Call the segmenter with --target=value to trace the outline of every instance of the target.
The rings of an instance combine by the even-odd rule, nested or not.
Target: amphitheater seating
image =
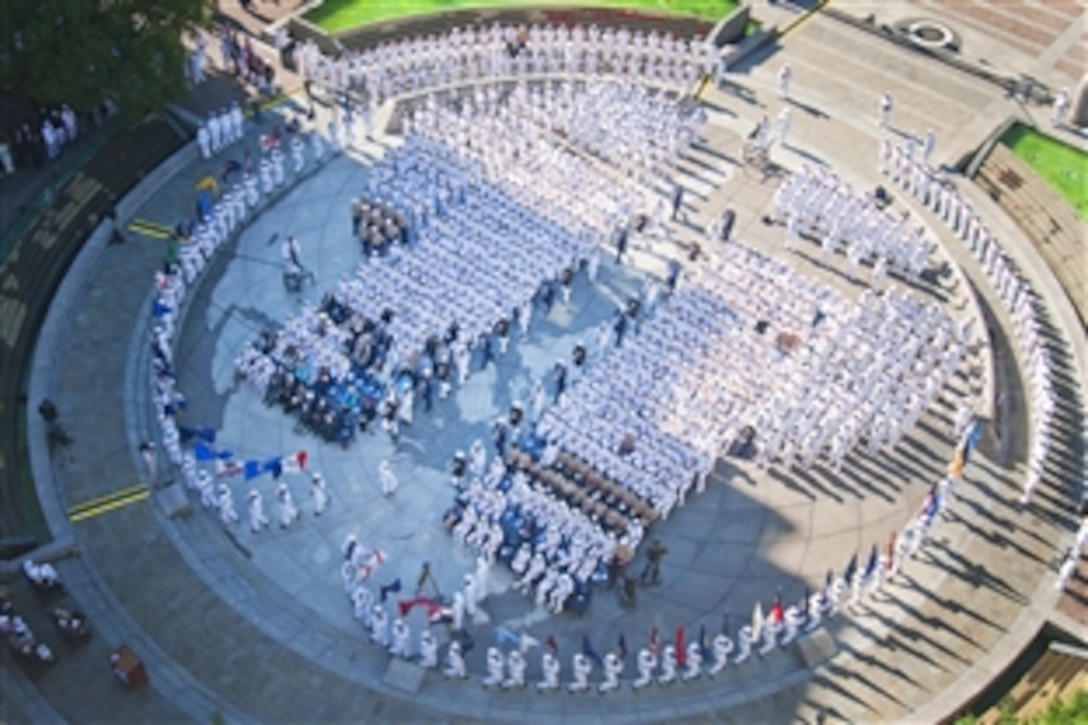
[[[1084,262],[1084,239],[1085,222],[1079,219],[1073,209],[1035,172],[1006,146],[998,143],[980,168],[976,180],[1018,223],[1054,272],[1072,301],[1083,323],[1088,324],[1088,271]]]
[[[1079,690],[1088,687],[1088,662],[1083,656],[1052,648],[1042,656],[1010,691],[1007,698],[1008,707],[1020,721],[1042,714],[1053,700],[1058,698],[1067,699]],[[1001,706],[995,706],[983,714],[978,721],[979,725],[995,725],[1005,721]]]
[[[58,190],[51,204],[37,217],[0,266],[0,278],[6,280],[0,298],[0,380],[0,430],[15,432],[24,428],[24,374],[32,356],[37,335],[56,290],[84,242],[112,207],[142,178],[182,145],[183,139],[161,118],[152,114],[105,146],[89,163]],[[15,435],[0,436],[0,492],[5,502],[21,502],[28,499],[19,493],[33,490],[29,471],[19,467],[19,461],[26,461],[26,441]],[[27,533],[33,524],[26,506],[5,505],[0,520],[0,537]]]

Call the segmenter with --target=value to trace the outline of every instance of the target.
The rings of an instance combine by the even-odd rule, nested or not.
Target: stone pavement
[[[741,722],[810,719],[819,711],[847,720],[936,720],[962,705],[966,694],[997,672],[1001,654],[1014,654],[1048,615],[1055,552],[1069,535],[1068,506],[1083,426],[1070,429],[1074,468],[1057,477],[1029,510],[1018,506],[1026,417],[1017,362],[999,331],[1008,325],[980,271],[928,213],[898,200],[942,239],[994,317],[996,337],[973,363],[986,366],[992,354],[1009,411],[975,460],[947,521],[937,523],[934,539],[883,597],[829,626],[842,652],[828,664],[812,672],[790,650],[730,670],[716,681],[601,698],[482,692],[476,684],[429,681],[411,698],[380,683],[387,658],[370,647],[350,620],[333,561],[344,532],[357,526],[368,543],[390,542],[387,572],[411,583],[421,557],[440,561],[440,585],[451,588],[469,562],[439,531],[437,517],[450,496],[440,472],[452,449],[467,446],[510,395],[517,395],[644,274],[659,274],[661,257],[679,254],[675,243],[646,239],[633,271],[606,265],[597,289],[578,283],[575,316],[558,312],[501,363],[500,385],[484,374],[412,431],[394,457],[403,485],[392,501],[373,501],[374,466],[392,448],[379,436],[340,452],[299,437],[283,414],[265,408],[230,376],[237,345],[294,305],[279,284],[273,233],[297,232],[318,276],[312,300],[355,259],[347,231],[346,199],[365,179],[365,165],[347,158],[336,160],[255,221],[240,237],[235,255],[218,259],[190,308],[177,354],[194,416],[222,428],[225,443],[241,455],[282,453],[300,444],[311,450],[333,489],[333,508],[320,524],[311,517],[289,532],[227,538],[207,512],[169,521],[154,498],[71,526],[63,521],[66,507],[135,483],[142,474],[133,449],[148,429],[144,348],[150,275],[162,256],[161,242],[146,240],[88,250],[86,282],[66,290],[51,321],[56,346],[42,345],[32,390],[48,390],[62,408],[77,443],[70,459],[52,461],[52,481],[39,482],[50,522],[79,542],[84,555],[59,567],[101,635],[90,648],[72,654],[33,684],[66,720],[113,710],[121,720],[205,719],[218,710],[232,720],[477,718],[490,721],[623,716],[633,720],[716,719]],[[902,445],[886,457],[853,456],[840,476],[818,469],[761,472],[741,464],[721,466],[710,487],[658,528],[670,549],[662,587],[641,590],[637,610],[627,614],[599,591],[584,621],[563,617],[541,622],[495,570],[489,622],[473,628],[478,656],[491,641],[490,625],[528,617],[535,636],[556,630],[566,660],[583,633],[604,653],[622,631],[631,650],[641,646],[650,626],[716,630],[727,607],[736,628],[758,596],[767,604],[778,586],[788,600],[905,522],[949,457],[948,418],[957,395],[977,383],[978,373],[967,368]],[[829,163],[861,187],[876,184],[875,100],[886,86],[904,101],[897,129],[937,128],[942,159],[954,142],[968,147],[977,109],[1002,105],[993,89],[954,75],[830,20],[815,19],[787,36],[784,49],[736,72],[733,89],[713,93],[706,142],[678,175],[695,202],[678,238],[688,240],[727,203],[738,210],[737,238],[848,295],[860,292],[837,269],[817,267],[808,248],[789,256],[781,250],[782,230],[761,223],[776,182],[735,168],[742,137],[761,113],[777,114],[774,75],[783,59],[795,66],[793,142],[773,155],[780,164]],[[105,646],[124,640],[150,664],[152,688],[133,696],[115,688],[100,656]],[[216,165],[195,161],[148,201],[137,214],[165,224],[185,211],[194,181]],[[958,315],[970,312],[966,290],[943,278],[917,292],[939,297]],[[70,683],[98,683],[89,695]],[[845,67],[860,52],[867,63]]]

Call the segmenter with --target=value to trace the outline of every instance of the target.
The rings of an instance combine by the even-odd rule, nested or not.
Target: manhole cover
[[[901,22],[896,26],[898,31],[902,33],[914,43],[922,47],[934,49],[940,49],[956,51],[960,46],[960,38],[950,27],[943,23],[932,19],[914,19]]]

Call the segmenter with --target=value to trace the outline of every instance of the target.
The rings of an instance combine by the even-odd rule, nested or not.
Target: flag
[[[467,630],[464,630],[462,634],[461,650],[463,655],[467,655],[467,653],[473,649],[475,645],[474,640],[471,635]]]
[[[806,584],[803,592],[801,600],[798,607],[800,618],[800,623],[802,627],[808,623],[810,615],[809,612],[811,594],[809,589]]]
[[[263,463],[262,466],[263,471],[267,472],[271,472],[274,480],[278,480],[282,474],[282,465],[280,457],[276,457],[268,460]]]
[[[523,632],[520,637],[519,648],[522,654],[525,654],[530,649],[540,644],[539,640],[525,632]]]
[[[398,578],[389,584],[380,586],[380,602],[384,604],[386,602],[387,598],[390,593],[399,593],[401,590],[401,580]]]
[[[282,458],[281,465],[284,473],[298,473],[305,469],[308,459],[308,455],[305,450],[301,450],[293,454]]]
[[[679,665],[683,666],[686,662],[686,657],[685,634],[683,627],[678,627],[675,634],[675,638],[676,660]]]
[[[784,618],[784,612],[782,603],[781,592],[777,591],[769,613],[769,618],[772,623],[776,625],[780,625]]]
[[[834,577],[833,572],[830,568],[826,575],[823,587],[821,591],[821,599],[824,603],[830,598]]]
[[[249,481],[257,477],[262,473],[260,461],[254,460],[246,460],[243,465],[244,480]]]
[[[621,660],[625,660],[628,652],[626,644],[624,635],[621,633],[618,640],[617,647],[616,651],[618,656]]]
[[[152,309],[152,313],[155,318],[161,318],[173,311],[173,308],[163,303],[157,299],[153,302]]]
[[[545,641],[545,646],[554,656],[558,656],[559,650],[558,644],[554,634],[549,634]]]
[[[213,447],[203,442],[197,442],[194,446],[194,454],[198,460],[228,460],[233,458],[233,453],[228,450],[217,450]]]
[[[495,627],[495,633],[496,643],[500,645],[506,642],[513,644],[520,644],[521,639],[519,635],[515,633],[511,630],[503,626]]]
[[[957,480],[961,478],[966,464],[966,455],[964,447],[960,446],[955,450],[952,462],[948,466],[946,470],[949,476]]]
[[[417,607],[425,607],[427,611],[427,617],[429,621],[433,619],[442,612],[443,606],[438,602],[433,599],[425,597],[417,597],[412,599],[400,600],[398,603],[398,610],[402,618],[407,616],[411,611]]]
[[[981,420],[975,419],[969,427],[965,440],[963,459],[966,466],[970,452],[980,444],[984,424]]]
[[[939,492],[937,484],[933,484],[926,498],[921,511],[920,516],[926,520],[927,527],[931,523],[939,508],[938,498]]]
[[[875,575],[877,568],[879,559],[878,546],[874,543],[871,549],[869,557],[862,574],[862,580],[868,580]]]
[[[205,426],[193,426],[179,425],[180,441],[184,443],[195,438],[208,444],[214,444],[216,436],[216,432],[213,428]]]
[[[843,573],[843,580],[848,584],[852,581],[857,569],[857,553],[855,552],[849,561]]]
[[[751,631],[750,638],[752,642],[761,639],[764,620],[764,616],[761,603],[757,600],[754,606],[751,623]]]
[[[660,653],[661,647],[660,635],[656,626],[651,628],[648,643],[648,647],[657,657]]]
[[[893,529],[890,533],[885,546],[885,563],[886,569],[890,571],[892,569],[894,562],[895,547],[897,538],[897,532]]]
[[[711,654],[708,644],[705,623],[701,623],[700,627],[699,640],[698,640],[700,655],[704,661],[709,661]]]
[[[599,667],[603,667],[603,660],[593,647],[587,635],[583,635],[582,642],[582,654],[589,658]]]

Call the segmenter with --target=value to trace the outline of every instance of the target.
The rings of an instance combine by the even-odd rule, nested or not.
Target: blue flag
[[[262,471],[260,461],[254,460],[248,460],[244,462],[243,471],[245,480],[249,481],[261,475]]]
[[[384,604],[387,598],[390,593],[399,593],[401,590],[401,581],[399,577],[389,584],[380,587],[380,601]]]
[[[855,574],[857,567],[857,553],[855,552],[852,556],[843,573],[843,580],[850,584]]]
[[[698,643],[699,645],[700,653],[704,661],[710,660],[711,654],[707,639],[705,623],[701,623]]]
[[[157,298],[153,303],[152,308],[153,317],[160,318],[171,312],[173,308],[160,302]]]
[[[463,655],[467,655],[467,653],[473,649],[475,645],[474,640],[467,630],[463,630],[462,634],[461,649]]]
[[[603,660],[599,654],[595,650],[589,640],[588,635],[583,635],[582,642],[582,654],[583,654],[590,659],[599,667],[603,667]]]
[[[617,648],[617,654],[621,660],[625,660],[628,652],[626,643],[624,635],[621,633],[619,637]]]
[[[282,464],[280,456],[268,460],[263,463],[262,467],[264,471],[272,473],[274,479],[277,480],[282,476]]]
[[[878,560],[879,556],[878,552],[878,548],[875,543],[872,548],[861,578],[868,580],[875,574],[878,564]]]

